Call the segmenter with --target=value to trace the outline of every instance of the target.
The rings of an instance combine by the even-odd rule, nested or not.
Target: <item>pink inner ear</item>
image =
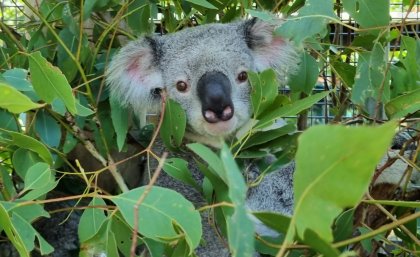
[[[130,61],[127,68],[126,69],[129,76],[134,78],[135,77],[139,77],[139,58],[135,57],[130,60]]]
[[[258,49],[257,51],[261,58],[265,59],[268,61],[273,58],[273,57],[278,56],[281,54],[281,49],[285,42],[282,38],[273,36],[271,42],[269,43],[265,46]]]
[[[273,36],[273,38],[271,44],[278,47],[278,46],[282,46],[285,42],[282,38],[277,36]]]

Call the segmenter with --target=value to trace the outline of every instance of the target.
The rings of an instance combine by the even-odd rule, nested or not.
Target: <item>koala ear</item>
[[[161,72],[157,63],[158,49],[156,40],[151,38],[145,37],[131,42],[122,48],[113,58],[106,72],[106,79],[111,96],[118,100],[124,106],[131,106],[134,110],[136,114],[140,114],[156,107],[159,103],[157,95],[160,90],[163,86],[163,81]]]
[[[262,71],[269,68],[272,68],[278,72],[279,78],[282,83],[287,82],[287,74],[295,72],[297,68],[297,63],[299,59],[294,47],[285,39],[274,34],[274,30],[281,24],[281,20],[276,21],[274,24],[263,21],[257,18],[253,18],[244,22],[244,30],[245,40],[252,53],[257,71]]]

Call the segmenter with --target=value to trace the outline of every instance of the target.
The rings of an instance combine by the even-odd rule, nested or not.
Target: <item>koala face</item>
[[[160,103],[159,91],[166,90],[168,97],[178,102],[186,112],[189,132],[207,141],[222,137],[225,138],[233,134],[245,124],[250,118],[250,86],[247,79],[247,71],[261,71],[268,68],[273,68],[277,71],[280,81],[284,82],[288,72],[295,69],[297,57],[292,47],[282,38],[273,35],[274,26],[257,19],[228,24],[211,24],[183,30],[179,32],[163,36],[142,38],[127,45],[114,57],[107,72],[107,80],[111,94],[115,95],[123,105],[131,105],[136,112],[153,109]]]

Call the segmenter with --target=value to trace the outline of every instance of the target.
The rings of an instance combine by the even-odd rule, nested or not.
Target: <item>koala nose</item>
[[[233,110],[232,107],[228,106],[221,111],[214,111],[209,109],[204,111],[203,114],[204,117],[207,122],[211,123],[215,123],[221,120],[224,121],[226,121],[232,118],[233,114]]]
[[[202,107],[202,114],[205,120],[210,123],[215,123],[221,121],[225,121],[230,120],[233,116],[234,112],[234,108],[231,97],[231,85],[229,80],[226,75],[221,72],[213,71],[204,74],[199,80],[197,86],[197,91]]]

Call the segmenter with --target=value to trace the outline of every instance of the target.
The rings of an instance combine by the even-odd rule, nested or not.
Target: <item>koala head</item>
[[[124,105],[129,105],[138,113],[158,108],[160,104],[160,92],[165,89],[168,97],[178,102],[186,112],[189,133],[197,138],[208,139],[203,141],[207,141],[222,137],[225,138],[233,134],[249,120],[251,115],[250,92],[250,86],[247,78],[247,71],[253,71],[258,72],[272,67],[277,71],[280,82],[285,82],[287,73],[296,69],[297,56],[292,46],[282,38],[272,34],[276,26],[257,19],[252,19],[235,23],[225,24],[211,24],[185,29],[179,32],[162,36],[143,37],[126,45],[114,57],[107,71],[107,81],[111,93]]]

